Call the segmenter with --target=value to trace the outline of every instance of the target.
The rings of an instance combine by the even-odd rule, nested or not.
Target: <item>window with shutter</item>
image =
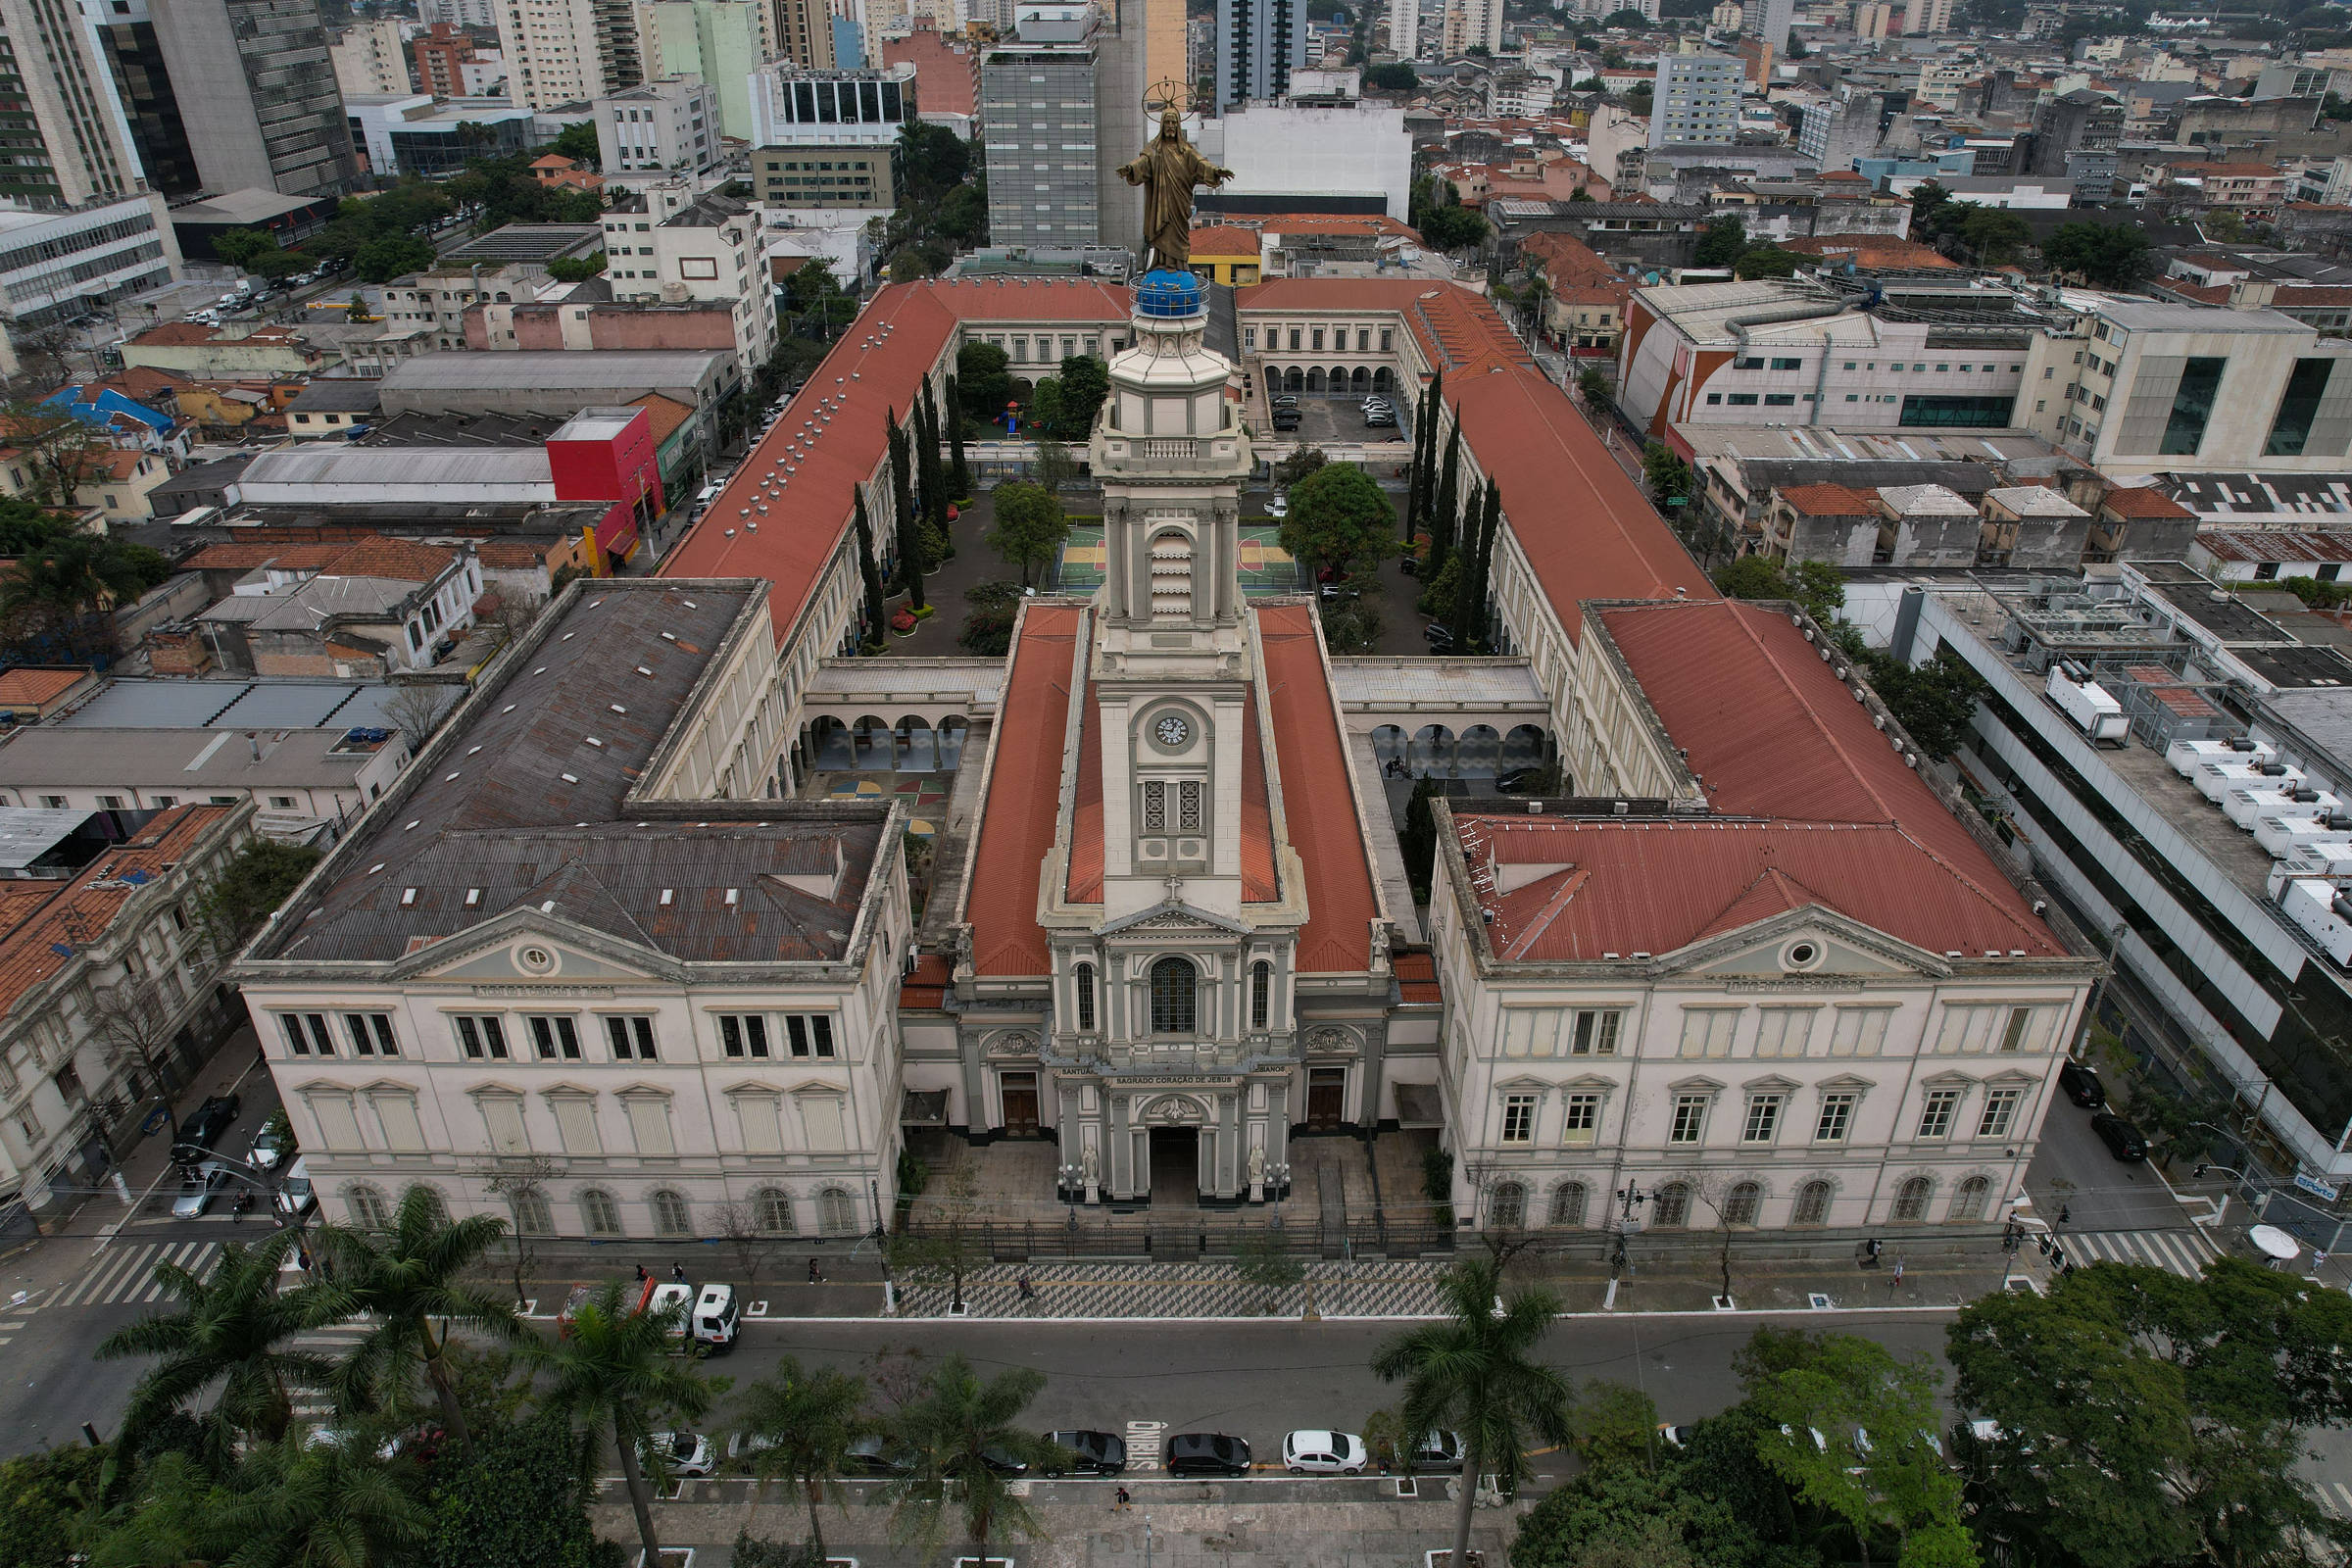
[[[1684,1057],[1725,1057],[1729,1055],[1740,1009],[1686,1007],[1684,1013],[1680,1054]]]
[[[554,1108],[563,1149],[566,1153],[595,1154],[602,1152],[593,1100],[581,1095],[550,1096],[550,1102]]]
[[[318,1124],[319,1143],[324,1150],[335,1152],[356,1152],[364,1149],[352,1098],[345,1094],[318,1093],[307,1097],[312,1113]]]
[[[763,1094],[744,1094],[732,1098],[741,1128],[745,1152],[753,1153],[780,1153],[782,1147],[777,1096]]]
[[[505,1096],[484,1096],[478,1102],[485,1123],[492,1152],[499,1153],[528,1152],[530,1149],[520,1099]]]
[[[1153,537],[1149,550],[1151,612],[1154,619],[1190,620],[1193,612],[1193,546],[1188,536],[1171,530]]]
[[[643,1095],[631,1097],[626,1101],[628,1116],[638,1154],[651,1156],[668,1156],[675,1152],[670,1128],[667,1100]]]
[[[371,1103],[383,1132],[386,1148],[397,1152],[420,1152],[426,1148],[415,1097],[406,1093],[380,1092],[370,1096]]]
[[[813,1152],[839,1152],[845,1148],[841,1099],[837,1097],[817,1095],[800,1097],[800,1107],[808,1149]]]
[[[1834,1056],[1874,1056],[1880,1054],[1892,1012],[1891,1008],[1839,1008],[1829,1052]]]

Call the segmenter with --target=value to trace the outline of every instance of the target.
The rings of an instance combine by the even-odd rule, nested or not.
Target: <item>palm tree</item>
[[[369,1233],[331,1224],[322,1227],[318,1238],[321,1253],[332,1260],[333,1283],[318,1287],[318,1316],[339,1320],[368,1315],[376,1325],[350,1354],[339,1373],[347,1402],[364,1407],[385,1389],[409,1387],[411,1374],[419,1366],[433,1389],[449,1439],[462,1444],[468,1436],[448,1358],[449,1329],[459,1323],[511,1342],[521,1333],[511,1302],[459,1282],[504,1234],[504,1220],[479,1214],[452,1222],[436,1194],[419,1185],[403,1196],[389,1232]],[[438,1333],[431,1319],[445,1319]]]
[[[714,1391],[693,1361],[669,1355],[670,1334],[680,1323],[682,1307],[658,1313],[638,1312],[625,1300],[620,1281],[608,1282],[573,1317],[567,1333],[551,1343],[531,1335],[518,1343],[524,1360],[550,1376],[541,1393],[541,1407],[564,1411],[584,1433],[581,1459],[584,1471],[596,1461],[608,1433],[613,1443],[645,1551],[643,1568],[659,1568],[660,1553],[640,1451],[662,1415],[689,1421],[708,1411]]]
[[[1466,1568],[1473,1502],[1480,1475],[1495,1474],[1507,1490],[1527,1474],[1526,1450],[1531,1433],[1554,1444],[1569,1442],[1572,1383],[1555,1370],[1528,1359],[1561,1309],[1556,1295],[1539,1287],[1522,1287],[1505,1301],[1498,1295],[1499,1265],[1485,1258],[1459,1260],[1440,1282],[1446,1317],[1396,1336],[1375,1354],[1371,1368],[1385,1381],[1404,1380],[1403,1421],[1413,1440],[1438,1428],[1460,1432],[1466,1447],[1449,1568]]]
[[[839,1497],[838,1478],[847,1467],[849,1446],[861,1433],[860,1411],[867,1392],[864,1378],[831,1369],[806,1371],[788,1354],[779,1361],[774,1379],[755,1381],[748,1390],[742,1431],[757,1444],[754,1469],[763,1482],[785,1478],[802,1490],[808,1509],[811,1544],[820,1562],[825,1554],[818,1505],[828,1492]]]
[[[278,1269],[297,1233],[285,1230],[250,1249],[236,1242],[223,1245],[211,1277],[204,1279],[173,1263],[159,1266],[154,1277],[180,1311],[153,1313],[108,1337],[93,1353],[102,1360],[151,1355],[160,1358],[135,1387],[123,1422],[125,1433],[135,1432],[178,1407],[216,1380],[223,1381],[213,1414],[231,1431],[273,1440],[283,1436],[291,1415],[290,1387],[329,1387],[334,1371],[327,1358],[287,1348],[286,1342],[315,1323],[301,1295],[278,1295]]]
[[[1028,1367],[1008,1370],[984,1383],[960,1353],[948,1356],[927,1374],[917,1394],[890,1416],[888,1427],[895,1448],[912,1462],[913,1470],[885,1487],[878,1500],[893,1504],[892,1533],[898,1544],[918,1543],[926,1555],[937,1550],[945,1533],[944,1506],[952,1487],[961,1504],[964,1526],[977,1557],[986,1560],[990,1539],[998,1526],[1032,1540],[1044,1532],[1029,1506],[1011,1491],[1007,1471],[1043,1465],[1060,1450],[1017,1424],[1019,1416],[1044,1386],[1044,1375]]]
[[[339,1443],[285,1441],[254,1450],[231,1478],[231,1493],[217,1513],[223,1538],[234,1544],[228,1559],[237,1568],[373,1568],[410,1559],[430,1534],[432,1515],[408,1490],[389,1462],[377,1454],[375,1436],[348,1435]]]

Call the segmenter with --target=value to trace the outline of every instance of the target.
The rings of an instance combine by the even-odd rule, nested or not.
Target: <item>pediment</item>
[[[623,963],[611,951],[598,951],[573,931],[557,934],[538,924],[493,922],[493,926],[464,937],[449,939],[441,946],[465,945],[464,951],[439,957],[418,971],[416,978],[508,985],[543,985],[555,990],[583,983],[601,985],[657,978],[650,968]]]
[[[1099,929],[1101,935],[1180,933],[1187,932],[1249,935],[1251,928],[1221,915],[1190,905],[1178,899],[1168,899],[1155,906],[1107,923]]]
[[[1785,909],[1732,929],[1720,930],[1657,960],[1664,972],[1715,978],[1795,993],[1836,984],[1922,974],[1939,975],[1949,968],[1943,959],[1830,909],[1813,905],[1802,908]]]

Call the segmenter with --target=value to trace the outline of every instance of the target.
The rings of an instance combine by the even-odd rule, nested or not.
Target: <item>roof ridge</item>
[[[1591,870],[1571,864],[1561,876],[1560,886],[1555,889],[1543,907],[1530,919],[1527,929],[1512,939],[1500,956],[1506,959],[1518,958],[1545,931],[1591,879]]]
[[[1786,686],[1791,698],[1800,706],[1807,721],[1847,769],[1860,788],[1886,812],[1884,822],[1900,828],[1899,817],[1863,767],[1823,717],[1816,706],[1806,699],[1781,660],[1767,644],[1735,600],[1714,601],[1728,607],[1740,631]]]

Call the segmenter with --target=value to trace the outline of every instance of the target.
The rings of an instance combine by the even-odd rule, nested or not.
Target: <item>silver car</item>
[[[194,1172],[184,1175],[172,1205],[172,1214],[177,1218],[190,1219],[200,1217],[207,1211],[216,1195],[228,1179],[227,1168],[219,1162],[207,1160]]]

